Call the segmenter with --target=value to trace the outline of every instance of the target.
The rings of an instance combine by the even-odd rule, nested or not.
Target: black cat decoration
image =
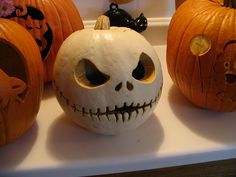
[[[132,29],[138,32],[142,32],[146,30],[147,26],[147,19],[142,12],[139,17],[135,19],[133,19],[131,15],[124,10],[119,8],[118,5],[119,4],[111,3],[110,6],[110,10],[109,10],[103,14],[109,17],[111,26],[127,27]]]

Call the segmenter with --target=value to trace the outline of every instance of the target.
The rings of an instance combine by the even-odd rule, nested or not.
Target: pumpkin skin
[[[122,27],[115,27],[107,28],[107,22],[101,21],[102,28],[86,29],[76,32],[69,36],[63,43],[58,53],[54,68],[54,86],[58,101],[67,115],[79,125],[93,132],[106,135],[115,135],[137,127],[143,123],[149,118],[158,102],[161,94],[162,86],[163,82],[161,66],[157,54],[151,45],[138,33],[128,28]]]
[[[35,39],[39,46],[41,52],[41,56],[44,62],[44,78],[45,82],[52,81],[52,75],[53,67],[58,50],[63,41],[73,32],[84,28],[80,15],[76,8],[71,0],[13,0],[16,8],[15,12],[7,17],[6,18],[13,20],[20,24],[30,32]]]
[[[228,7],[222,6],[222,3],[218,1],[202,0],[187,0],[178,8],[171,21],[168,32],[167,47],[167,63],[168,71],[174,83],[180,90],[191,102],[200,107],[224,112],[235,111],[236,107],[236,57],[235,32],[236,34],[235,22],[236,14],[235,7]],[[233,1],[226,1],[230,4],[233,5]]]
[[[0,18],[0,91],[0,146],[7,144],[12,142],[26,132],[32,125],[35,120],[37,113],[38,113],[43,91],[43,66],[39,49],[33,37],[20,25],[12,21]]]
[[[182,3],[186,1],[187,0],[175,0],[175,5],[177,9]],[[212,0],[212,1],[220,3],[223,3],[223,0]]]

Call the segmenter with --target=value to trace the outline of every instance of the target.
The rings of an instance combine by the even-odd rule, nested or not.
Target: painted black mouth
[[[158,97],[155,97],[155,99],[153,99],[148,103],[145,102],[145,103],[141,105],[139,102],[135,107],[133,102],[130,106],[127,106],[127,103],[124,103],[122,107],[118,108],[116,105],[114,110],[110,110],[110,108],[108,107],[106,107],[106,111],[105,112],[101,112],[99,108],[98,108],[96,112],[92,112],[91,108],[88,113],[83,106],[82,111],[75,109],[73,110],[76,112],[82,112],[82,115],[85,116],[89,116],[92,118],[97,117],[100,121],[100,117],[102,116],[106,116],[108,120],[110,120],[110,116],[114,115],[116,119],[116,122],[118,122],[121,118],[124,123],[125,121],[126,117],[129,121],[133,112],[136,113],[136,118],[139,114],[143,114],[142,115],[148,110],[152,108],[157,102]]]
[[[154,105],[156,104],[158,96],[156,98],[152,100],[148,103],[140,104],[138,103],[135,107],[133,102],[131,105],[127,106],[127,103],[124,103],[122,107],[118,108],[116,105],[114,110],[110,110],[110,109],[107,105],[105,112],[101,112],[99,108],[98,108],[96,112],[92,112],[90,109],[88,113],[83,106],[82,111],[77,110],[73,110],[75,111],[82,112],[83,116],[88,115],[90,115],[90,117],[99,117],[105,115],[108,117],[110,115],[115,115],[117,118],[120,114],[123,118],[125,113],[128,113],[130,119],[132,112],[136,112],[137,116],[140,113],[144,114],[146,112],[147,108],[151,109],[153,106]]]
[[[230,84],[234,84],[236,81],[236,73],[226,73],[225,75],[226,79],[226,82]]]
[[[115,105],[115,109],[112,111],[107,110],[106,113],[107,114],[119,114],[130,113],[135,112],[139,113],[140,110],[144,110],[142,111],[145,112],[145,108],[149,108],[148,107],[152,108],[153,104],[155,104],[157,100],[157,96],[155,99],[150,101],[149,103],[145,103],[142,105],[139,104],[139,102],[136,106],[132,106],[135,104],[133,103],[129,106],[128,107],[125,102],[124,104],[125,105],[119,108],[116,106]]]
[[[125,123],[125,119],[128,118],[128,121],[131,117],[132,113],[136,113],[136,118],[139,114],[143,114],[142,115],[154,106],[157,102],[159,100],[162,87],[160,89],[157,96],[153,99],[152,98],[149,102],[145,102],[142,104],[138,103],[137,105],[134,103],[132,103],[128,106],[126,102],[124,103],[122,107],[115,106],[115,109],[112,109],[107,106],[105,112],[101,112],[100,108],[97,108],[97,110],[93,112],[91,111],[93,110],[83,107],[79,106],[71,102],[63,93],[55,83],[55,81],[53,82],[56,90],[56,92],[59,98],[63,100],[74,112],[78,112],[82,114],[82,116],[88,116],[92,118],[92,119],[95,117],[99,119],[100,121],[101,117],[102,116],[106,116],[109,121],[111,116],[115,115],[116,121],[119,121],[120,117]]]

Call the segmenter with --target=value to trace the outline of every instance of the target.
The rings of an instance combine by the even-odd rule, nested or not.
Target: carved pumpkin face
[[[121,27],[119,28],[116,27],[109,30],[100,30],[88,29],[73,33],[63,44],[59,51],[55,65],[54,71],[55,85],[58,100],[64,110],[75,122],[84,127],[95,132],[105,134],[116,134],[128,129],[137,127],[147,120],[158,102],[161,93],[162,83],[162,73],[159,60],[152,46],[139,34],[130,29]]]
[[[32,126],[38,112],[43,90],[43,66],[41,60],[40,53],[36,43],[30,34],[26,30],[16,23],[5,19],[0,19],[0,86],[1,84],[0,91],[0,146],[12,142],[20,136]]]
[[[201,107],[214,110],[227,112],[236,110],[236,59],[236,43],[234,23],[236,8],[236,4],[234,0],[188,0],[181,5],[177,10],[171,21],[168,32],[167,49],[167,64],[169,73],[173,81],[183,94],[194,104]]]
[[[54,62],[59,48],[61,44],[71,33],[75,31],[83,28],[82,21],[78,12],[74,6],[71,0],[66,1],[62,0],[48,0],[44,1],[40,0],[34,0],[30,1],[24,0],[14,0],[15,10],[12,14],[6,17],[20,24],[31,33],[39,47],[41,53],[41,57],[44,62],[45,68],[45,81],[52,81],[52,71]],[[60,14],[60,16],[57,15]]]
[[[233,41],[229,41],[224,47],[222,50],[222,52],[218,55],[216,65],[215,63],[214,69],[214,73],[217,78],[215,78],[215,82],[218,88],[218,93],[216,93],[217,98],[221,100],[225,100],[223,101],[233,105],[236,103],[236,42],[234,39]]]
[[[29,6],[25,6],[25,11],[22,6],[21,8],[19,5],[19,7],[15,7],[15,9],[14,13],[7,17],[12,20],[17,19],[19,23],[33,35],[39,47],[42,59],[43,60],[45,60],[52,46],[53,35],[52,31],[43,14],[41,11],[35,8]]]

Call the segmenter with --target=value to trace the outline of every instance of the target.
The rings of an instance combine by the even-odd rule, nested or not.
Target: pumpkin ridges
[[[77,31],[78,29],[77,25],[78,27],[79,25],[82,30],[84,27],[83,23],[81,18],[79,19],[73,17],[80,16],[80,15],[78,11],[75,6],[75,5],[72,1],[68,1],[65,5],[64,0],[55,0],[57,1],[52,1],[52,2],[56,8],[60,17],[61,18],[65,18],[68,20],[64,20],[66,24],[67,25],[62,25],[63,30],[68,31],[68,24],[71,28],[70,29],[74,31]],[[64,39],[68,37],[71,33],[66,32],[64,38]],[[64,9],[70,9],[70,13],[66,13],[68,12]],[[66,8],[61,8],[64,7]]]
[[[7,144],[12,141],[12,137],[18,137],[21,131],[22,132],[24,128],[23,126],[18,126],[18,128],[16,128],[16,125],[12,124],[12,120],[7,119],[6,121],[4,118],[7,114],[7,112],[5,116],[3,116],[3,120],[5,129],[5,142],[0,142],[0,146],[2,144]],[[0,34],[0,39],[4,39],[4,41],[8,43],[6,40],[10,41],[14,41],[15,37],[14,35],[13,37],[14,32],[14,28],[11,28],[7,23],[3,23],[1,28],[0,29],[7,29],[5,30],[1,30],[3,35],[1,36]],[[11,36],[7,35],[7,33],[13,34]],[[13,125],[14,125],[14,128],[10,127]],[[3,21],[4,22],[5,20],[6,19],[2,19]],[[25,120],[21,122],[19,123],[25,122]],[[12,131],[13,128],[16,131]],[[25,66],[25,61],[23,61],[24,63]],[[18,51],[17,51],[18,53],[20,52]],[[13,47],[15,47],[14,45]],[[27,72],[28,74],[28,71]]]
[[[234,20],[233,18],[234,26],[234,31],[236,31],[236,21],[235,23],[236,17],[236,12],[234,9],[234,16],[233,14]],[[236,107],[236,102],[234,106],[233,103],[230,108],[229,106],[229,110],[232,111],[234,110],[234,107]],[[233,39],[236,39],[236,35],[234,32],[234,35]],[[235,91],[235,96],[236,94],[236,89]],[[236,3],[234,4],[235,6],[236,4]],[[235,7],[234,6],[234,8],[235,8]],[[236,71],[236,68],[235,69]]]
[[[64,40],[67,36],[65,28],[64,29],[62,24],[65,23],[66,28],[72,30],[71,24],[70,23],[66,23],[67,21],[68,16],[66,15],[68,14],[64,13],[64,11],[60,6],[60,4],[58,0],[57,4],[56,6],[54,1],[51,2],[54,4],[54,8],[55,7],[57,12],[60,17],[61,15],[61,19],[60,21],[61,25],[60,25],[62,29],[62,36]]]
[[[234,18],[233,18],[230,19],[228,18],[233,16],[229,14],[233,12],[231,10],[227,10],[225,16],[224,21],[222,21],[222,24],[225,20],[225,22],[223,26],[218,34],[218,40],[221,39],[221,40],[224,39],[223,41],[229,41],[234,36],[230,35],[231,33],[226,32],[231,26],[231,22],[234,22]],[[210,88],[209,93],[214,93],[215,95],[219,92],[219,88],[221,88],[221,91],[225,89],[226,83],[221,83],[220,86],[218,82],[216,82],[218,78],[215,78],[213,72],[213,79],[210,85]],[[214,109],[221,110],[223,110],[222,106],[220,106],[224,103],[218,99],[218,102],[215,97],[211,100],[208,100],[209,104],[208,102],[207,106],[213,105],[214,103],[215,107]],[[221,53],[219,52],[223,52],[223,50],[221,51],[218,49],[222,49],[225,44],[219,44],[221,43],[217,41],[218,47],[217,45],[216,54],[216,60],[214,61],[214,65],[218,63],[217,56]],[[215,72],[217,72],[216,70]],[[218,97],[217,95],[216,97]],[[217,104],[215,103],[217,102]],[[226,25],[227,24],[229,25]]]
[[[176,71],[173,70],[175,70],[176,66],[176,64],[178,61],[179,49],[177,50],[172,48],[175,46],[176,45],[172,46],[171,45],[172,49],[171,48],[167,54],[172,51],[171,50],[176,52],[177,54],[175,59],[169,59],[170,60],[168,66],[169,67],[171,67],[168,69],[174,72],[169,72],[171,76],[173,73],[174,75],[172,77],[174,81],[177,85],[179,85],[177,79],[175,75]],[[177,11],[177,17],[174,16],[172,21],[176,22],[178,26],[178,23],[181,23],[181,27],[180,25],[179,28],[188,28],[185,26],[189,26],[191,24],[191,20],[188,25],[184,26],[184,24],[182,24],[187,22],[187,21],[186,17],[185,19],[183,23],[182,18],[178,18],[178,12],[180,11]],[[187,1],[185,4],[180,7],[180,9],[185,9],[185,6],[190,15],[191,13],[192,15],[192,10],[194,9],[188,8],[187,2],[189,4],[191,3],[194,8],[194,1]],[[201,13],[205,12],[207,9],[204,8],[204,11],[200,11],[198,14],[194,14],[194,18],[195,17],[201,15]],[[173,29],[177,30],[176,28],[172,27],[172,22],[171,25],[169,29]],[[175,35],[174,37],[176,41],[178,41],[178,39],[176,39],[178,36],[179,35]],[[172,37],[168,37],[168,38],[170,41]],[[182,37],[180,37],[181,42],[182,40]],[[184,35],[185,32],[184,31],[182,35]],[[173,56],[173,54],[170,54],[170,56]],[[180,46],[176,46],[179,48],[180,48]],[[190,17],[192,19],[193,17],[187,16]],[[180,45],[182,43],[180,42],[179,42]],[[171,60],[172,60],[173,63],[171,63]],[[172,31],[167,32],[169,33]],[[210,7],[212,8],[211,5]],[[180,12],[179,14],[181,14]]]
[[[71,13],[67,15],[69,15],[70,23],[72,27],[73,32],[74,31],[77,31],[78,29],[79,28],[75,26],[80,25],[81,30],[82,29],[84,28],[84,24],[83,23],[82,18],[78,19],[74,18],[74,16],[80,16],[80,15],[77,9],[75,9],[74,10],[70,12]],[[74,2],[70,1],[70,4],[74,6],[76,8]],[[65,5],[68,6],[68,4]]]
[[[25,40],[27,44],[28,43],[29,43],[32,39],[33,39],[31,35],[29,38],[25,38],[24,36],[18,36],[18,34],[15,36],[13,36],[15,30],[14,28],[10,28],[8,24],[4,22],[3,27],[4,28],[8,29],[6,31],[2,30],[1,30],[3,34],[3,39],[7,39],[9,41],[15,41],[15,38],[21,38],[21,40]],[[28,70],[29,67],[30,69],[30,67],[26,61],[24,60],[23,59],[24,65],[27,67],[25,67],[27,70],[27,79],[30,85],[32,82],[32,80],[30,80],[29,75],[32,74],[33,72],[32,70]],[[29,52],[32,52],[32,50],[27,50],[29,49],[25,48],[24,47],[19,45],[17,51],[19,54],[20,55],[23,55],[19,52],[19,48],[23,53],[23,54]],[[41,68],[41,65],[37,64],[35,64],[35,68]],[[33,44],[30,45],[34,47],[34,48],[38,46]],[[7,33],[11,33],[12,34],[11,36],[7,35]],[[27,30],[23,29],[24,32],[28,33]],[[19,25],[15,25],[16,29],[18,26]],[[17,46],[12,46],[15,47]],[[29,42],[27,42],[28,40]],[[28,74],[29,72],[30,74]]]
[[[222,103],[224,102],[221,102],[220,107],[220,109],[227,110],[231,110],[232,112],[231,108],[235,106],[232,104],[230,106],[230,104],[226,106],[226,105]],[[233,11],[229,11],[234,13],[234,15],[230,15],[233,17],[232,23],[233,21],[234,26],[233,24],[233,31],[235,31],[235,10]],[[224,89],[222,90],[229,90],[226,88],[232,87],[227,84],[224,84]],[[235,36],[235,35],[234,33],[232,39],[236,39]]]
[[[63,41],[65,39],[63,33],[64,30],[63,25],[61,21],[61,20],[58,21],[61,23],[57,24],[58,26],[56,27],[58,27],[62,30],[57,30],[55,31],[60,31],[60,35],[59,33],[57,40],[55,37],[54,35],[54,40],[53,38],[54,42],[53,41],[54,45],[58,43],[59,42],[55,42],[58,41],[56,40]],[[54,65],[54,61],[45,61],[47,74],[48,75],[53,72],[53,67],[49,67],[49,66]],[[61,13],[60,15],[59,12],[57,8],[57,6],[55,6],[54,1],[49,2],[52,3],[55,10],[56,15],[59,20],[60,18]],[[56,58],[56,52],[57,54],[56,50],[53,52],[51,52],[51,57]],[[55,49],[59,49],[60,47],[58,44],[56,48],[55,46]]]
[[[234,31],[236,31],[236,21],[235,23],[236,17],[236,12],[234,9],[234,21],[233,19],[234,23]],[[236,104],[234,106],[233,104],[230,108],[229,107],[230,111],[232,111],[236,108]],[[236,39],[236,35],[234,32],[234,36],[233,39]],[[235,90],[235,94],[236,96],[236,92]],[[236,5],[236,4],[235,3],[235,5]],[[236,71],[236,68],[235,69]]]
[[[227,105],[225,109],[224,106],[223,102],[221,102],[219,106],[219,109],[222,110],[226,110],[226,109],[230,110],[229,106]],[[230,15],[228,16],[232,18],[232,21],[231,24],[233,21],[234,25],[233,24],[234,28],[233,30],[235,30],[235,16],[234,15]],[[226,88],[228,87],[227,84],[224,84],[223,90],[228,90]],[[231,39],[236,39],[234,33],[232,37],[228,37]],[[229,10],[226,12],[231,13],[233,12],[235,15],[235,13],[234,9],[233,11]],[[229,21],[229,19],[226,20]],[[225,33],[224,36],[226,35]]]
[[[191,84],[184,84],[185,82],[183,79],[178,73],[182,73],[181,68],[186,68],[183,66],[185,66],[187,62],[181,58],[180,57],[184,51],[178,50],[176,56],[176,61],[174,67],[173,65],[175,75],[176,74],[175,79],[178,87],[178,85],[186,92],[185,95],[187,94],[190,98],[190,100],[192,96],[191,91],[192,89],[188,87],[193,85]],[[197,17],[201,18],[201,14],[205,12],[206,10],[213,9],[212,6],[208,6],[210,7],[202,8],[202,10],[197,14],[193,16],[195,17],[191,17],[192,20],[182,33],[181,39],[179,43],[178,44],[180,49],[185,46],[187,46],[188,49],[189,43],[190,42],[182,42],[189,38],[189,34],[191,34],[191,30],[192,31],[196,30],[194,28],[193,30],[189,27],[191,27],[193,23],[197,23],[198,22],[196,19]],[[196,64],[192,64],[192,69],[186,70],[185,71],[187,72],[186,77],[188,79],[189,71],[194,73],[194,69],[196,68]],[[191,56],[190,51],[190,50],[185,51],[189,53],[188,55]],[[202,28],[203,27],[199,24],[198,28]],[[187,81],[190,83],[193,81],[191,80]],[[188,59],[191,60],[192,56]],[[195,34],[198,35],[198,33]],[[179,69],[180,71],[177,70]],[[201,21],[200,19],[199,21]],[[177,34],[176,36],[178,36]],[[191,40],[190,38],[189,40]],[[191,79],[193,79],[192,77]]]
[[[199,58],[202,66],[203,66],[201,70],[204,76],[202,79],[198,78],[197,73],[194,74],[191,82],[192,91],[195,94],[189,98],[190,101],[199,106],[222,111],[229,111],[235,108],[236,100],[235,83],[234,78],[235,71],[232,66],[235,62],[233,58],[234,52],[231,57],[229,53],[235,51],[236,47],[235,40],[236,42],[234,31],[236,30],[235,25],[235,9],[223,7],[218,3],[210,2],[207,0],[193,1],[189,0],[184,4],[190,8],[180,12],[178,8],[178,13],[183,13],[188,14],[181,19],[184,21],[192,14],[192,18],[196,18],[196,14],[199,14],[200,9],[202,11],[208,7],[209,10],[197,19],[205,24],[209,23],[204,30],[198,27],[201,23],[194,22],[190,25],[194,25],[187,31],[183,28],[178,34],[178,30],[175,34],[174,29],[170,30],[172,34],[172,38],[180,36],[181,34],[190,32],[188,38],[183,39],[186,44],[179,47],[180,51],[171,52],[167,51],[167,64],[170,65],[169,60],[169,56],[172,59],[178,55],[178,64],[175,66],[180,68],[177,69],[178,73],[171,73],[173,70],[169,72],[171,76],[175,74],[177,78],[173,78],[173,80],[176,84],[175,80],[179,81],[181,91],[188,99],[185,89],[188,84],[185,79],[186,79],[185,75],[190,72],[188,65],[189,65],[191,56],[189,52],[188,40],[194,37],[197,33],[201,34],[212,41],[211,48],[209,51]],[[199,93],[195,93],[196,85],[200,85],[202,81],[204,90],[203,94]],[[170,28],[177,28],[182,25],[178,19],[174,18],[174,23],[177,25],[170,24]],[[227,69],[224,65],[225,62],[231,62],[231,67]],[[194,8],[189,4],[195,2]],[[213,7],[210,11],[209,7],[209,3]],[[199,67],[195,62],[195,69]],[[172,42],[168,44],[173,48],[176,48],[171,46]],[[200,99],[197,97],[204,97]],[[205,18],[207,17],[208,21]]]
[[[191,87],[194,85],[191,82],[190,87],[191,93],[190,98],[193,99],[198,99],[200,100],[196,101],[202,105],[204,105],[206,101],[206,97],[207,93],[206,85],[205,83],[210,79],[208,78],[202,77],[205,75],[210,75],[208,74],[204,74],[210,71],[208,70],[212,68],[210,66],[209,69],[207,65],[204,64],[207,63],[207,64],[209,63],[205,61],[208,60],[208,57],[200,56],[195,58],[195,64],[194,71],[197,66],[198,70],[196,74],[200,76],[197,76],[200,80],[194,83],[199,83],[199,89],[201,90],[196,91],[196,89]],[[218,12],[214,10],[212,11],[214,12],[210,12],[210,9],[208,13],[212,15],[208,16],[209,19],[205,20],[205,25],[202,30],[199,30],[203,36],[209,37],[208,34],[208,26],[212,24],[210,23],[215,16],[216,16]],[[213,48],[212,44],[209,52],[208,50],[208,52],[209,56]],[[198,96],[194,95],[195,92],[200,92],[196,94],[198,95]],[[202,21],[201,19],[197,19],[198,21]],[[205,18],[204,16],[200,18]],[[191,77],[194,78],[194,77],[195,76]],[[199,94],[201,95],[202,94],[200,97]],[[201,24],[200,26],[202,26]],[[197,74],[198,73],[200,74]]]
[[[173,56],[174,55],[169,53],[175,52],[178,53],[180,46],[180,45],[171,45],[171,50],[170,48],[169,50],[170,46],[167,46],[167,49],[168,53],[167,51],[167,55]],[[168,70],[174,70],[177,60],[177,56],[176,54],[176,58],[172,58],[168,60],[170,60],[168,64],[167,63],[167,67],[170,69]],[[171,29],[173,29],[174,31],[175,28],[171,26],[175,26],[175,23],[179,23],[178,12],[176,15],[176,19],[174,19],[175,17],[171,20],[175,22],[172,24],[171,22],[170,27],[167,33],[171,33]],[[189,22],[187,18],[183,23],[180,28],[186,28],[187,25],[188,27],[191,22],[192,20],[191,18]],[[176,73],[174,72],[170,72],[172,73],[169,73],[173,79],[176,84],[178,85],[176,78]],[[181,41],[183,34],[184,36],[184,32],[181,36],[178,36],[176,36],[175,40],[178,40],[178,38],[179,37],[179,41],[180,39]],[[168,36],[167,40],[170,41],[172,40],[172,36]],[[179,30],[181,29],[177,29],[175,30]],[[183,8],[186,6],[181,7]],[[172,44],[172,42],[170,42],[171,44]],[[169,56],[168,58],[170,58]]]
[[[207,91],[208,95],[206,95],[207,101],[205,105],[208,107],[211,107],[209,106],[213,103],[211,102],[215,102],[217,101],[213,98],[211,98],[212,96],[211,91],[212,93],[215,89],[215,80],[211,79],[209,84],[208,90]],[[222,20],[222,23],[220,23],[219,29],[217,33],[218,34],[217,37],[216,44],[220,43],[219,42],[221,31],[223,31],[224,31],[223,26],[225,20],[227,19],[228,15],[224,14],[224,17]],[[214,52],[215,52],[215,57],[213,58],[217,58],[218,48],[216,45]],[[212,74],[213,71],[214,73],[213,69],[214,68],[211,68],[210,77]],[[225,12],[226,11],[222,9],[223,12],[221,12],[222,15],[224,11]],[[215,59],[214,63],[218,62]],[[216,108],[219,109],[219,108],[220,107]],[[221,32],[223,33],[225,32]]]
[[[216,44],[211,44],[213,45],[212,46],[211,51],[214,58],[218,57],[217,56],[217,46],[215,45],[218,44],[219,39],[219,35],[221,30],[223,26],[224,20],[228,19],[227,18],[227,16],[225,13],[224,15],[225,11],[226,10],[220,9],[220,11],[218,15],[214,15],[214,18],[218,19],[218,20],[223,22],[219,24],[218,29],[217,31],[217,27],[213,32],[217,34],[217,36]],[[205,101],[204,106],[205,104],[208,108],[209,103],[208,105],[209,100],[213,100],[211,99],[209,99],[209,93],[211,93],[211,90],[212,80],[210,77],[208,81],[206,84],[207,85],[206,92]],[[210,67],[209,76],[212,76],[213,69],[214,68]],[[218,16],[223,16],[223,19],[222,19]],[[212,61],[212,65],[213,63],[213,62],[215,63],[216,61]],[[213,83],[214,85],[214,82]]]
[[[198,96],[194,96],[190,99],[193,100],[194,100],[194,102],[198,105],[205,105],[205,101],[203,102],[202,103],[199,99],[198,101],[196,100],[199,96],[196,92],[197,95]],[[210,57],[210,53],[209,51],[207,55],[200,58],[201,59],[204,61],[204,60],[208,60],[209,55]],[[206,32],[205,32],[208,37],[209,37],[208,34],[210,33]],[[200,82],[203,80],[199,80],[201,81],[197,81],[194,83]],[[203,81],[204,83],[204,85],[206,85],[205,82],[207,81]],[[204,93],[204,96],[201,97],[206,98]],[[215,16],[217,14],[213,15],[212,13],[212,16]],[[197,90],[194,91],[193,89],[192,92],[194,92]],[[209,14],[211,14],[210,11]],[[203,74],[206,75],[208,74]]]
[[[6,127],[7,131],[6,136],[6,142],[0,142],[0,145],[6,144],[11,142],[15,139],[22,135],[29,127],[31,127],[37,113],[39,109],[39,103],[42,96],[43,81],[42,74],[43,69],[42,68],[41,56],[37,46],[32,36],[28,33],[26,29],[23,28],[16,23],[9,20],[4,19],[0,19],[1,24],[0,27],[0,38],[7,44],[14,49],[18,56],[21,60],[24,66],[26,73],[27,86],[30,87],[26,95],[23,103],[14,103],[13,100],[9,106],[11,110],[7,112]],[[23,44],[17,41],[24,41]],[[34,60],[33,64],[30,60]],[[29,107],[31,109],[24,109]]]

